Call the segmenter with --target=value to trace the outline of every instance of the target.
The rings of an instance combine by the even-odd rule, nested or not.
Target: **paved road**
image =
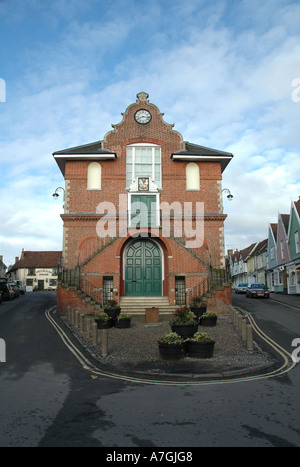
[[[200,446],[300,446],[300,398],[299,391],[300,375],[298,365],[286,375],[280,377],[238,382],[215,382],[193,385],[153,385],[127,381],[94,375],[84,369],[67,347],[45,316],[45,311],[55,303],[55,293],[37,292],[22,297],[10,303],[4,301],[0,306],[0,337],[5,339],[7,346],[7,362],[0,365],[0,446],[99,446],[111,448],[112,452],[119,447],[147,447],[151,450],[181,447],[180,451]],[[265,328],[280,337],[288,348],[291,337],[300,337],[300,315],[296,310],[270,302],[246,301],[243,297],[233,298],[242,306],[253,307],[252,312]]]

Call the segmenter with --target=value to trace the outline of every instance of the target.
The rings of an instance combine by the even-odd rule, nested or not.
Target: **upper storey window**
[[[126,187],[128,188],[134,180],[138,177],[148,177],[152,179],[159,189],[161,186],[161,150],[160,146],[152,145],[144,143],[144,144],[135,145],[131,145],[127,146],[126,161]]]
[[[199,167],[197,164],[193,163],[189,163],[186,167],[186,190],[200,190],[200,178]]]
[[[89,190],[101,190],[101,166],[100,164],[96,162],[91,162],[88,167],[87,188]]]

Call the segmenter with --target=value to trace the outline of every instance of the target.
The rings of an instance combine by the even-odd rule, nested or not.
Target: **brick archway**
[[[139,239],[144,240],[148,240],[157,243],[161,251],[162,277],[162,289],[160,295],[164,296],[168,296],[168,283],[167,279],[168,269],[168,263],[167,259],[170,250],[168,245],[159,237],[151,236],[146,230],[142,232],[136,231],[142,233],[141,237],[129,236],[118,246],[118,255],[120,258],[120,295],[125,297],[125,274],[124,253],[129,244],[138,240]]]

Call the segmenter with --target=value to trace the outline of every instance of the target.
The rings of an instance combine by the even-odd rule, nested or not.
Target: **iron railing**
[[[96,303],[102,305],[103,303],[103,290],[99,287],[94,284],[85,276],[81,276],[80,281],[80,289],[85,295],[89,297]]]
[[[58,272],[58,281],[63,284],[68,285],[66,286],[80,288],[80,269],[79,267],[72,269],[71,269],[64,267],[59,267]]]
[[[194,297],[198,297],[202,298],[204,296],[208,293],[212,292],[219,288],[223,287],[227,284],[231,282],[231,278],[229,273],[224,269],[218,269],[210,268],[209,276],[205,277],[201,282],[192,288],[188,290],[186,297],[186,304],[189,305]]]

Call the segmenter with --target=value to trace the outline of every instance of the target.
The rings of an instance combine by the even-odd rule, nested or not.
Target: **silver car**
[[[235,293],[237,294],[242,293],[246,293],[247,289],[247,285],[249,284],[245,283],[239,283],[235,288]]]

